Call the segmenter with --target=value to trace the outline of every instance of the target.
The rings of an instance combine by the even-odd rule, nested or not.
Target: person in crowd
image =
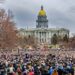
[[[28,54],[24,52],[23,53],[15,54],[10,53],[12,52],[7,52],[7,55],[5,52],[1,52],[0,59],[0,75],[70,75],[68,74],[74,75],[74,73],[75,61],[68,60],[69,58],[70,57],[66,57],[62,58],[61,55],[55,56],[54,54],[50,54],[44,58],[44,56],[43,56],[39,54],[40,55],[34,54]],[[74,58],[73,60],[75,60]]]
[[[22,71],[21,66],[22,65],[18,64],[17,71],[18,75],[22,75]]]
[[[52,74],[53,75],[58,75],[58,73],[56,69],[55,69]]]
[[[34,71],[33,70],[29,70],[29,71],[28,75],[34,75]]]
[[[13,75],[14,73],[14,69],[13,64],[9,64],[8,70],[7,71],[7,75]]]
[[[52,74],[54,70],[52,66],[51,66],[49,70],[49,74],[52,75]]]

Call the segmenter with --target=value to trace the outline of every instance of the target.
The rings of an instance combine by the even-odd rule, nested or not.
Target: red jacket
[[[32,71],[27,74],[29,75],[34,75],[34,72]]]

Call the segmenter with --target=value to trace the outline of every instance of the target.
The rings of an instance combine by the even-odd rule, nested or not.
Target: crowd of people
[[[38,54],[32,54],[24,53],[24,52],[22,53],[14,54],[10,51],[3,51],[1,52],[0,53],[0,75],[74,75],[74,70],[75,64],[74,59],[69,59],[71,58],[66,57],[63,59],[62,59],[60,54],[60,56],[52,55],[54,54],[49,54],[46,56]]]

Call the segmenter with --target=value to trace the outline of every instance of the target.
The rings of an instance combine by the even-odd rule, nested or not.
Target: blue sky
[[[26,27],[31,28],[35,28],[36,26],[36,21],[38,13],[40,9],[41,5],[43,5],[47,15],[47,17],[49,21],[48,26],[49,24],[49,28],[61,28],[61,27],[69,29],[71,32],[71,33],[75,33],[75,0],[5,0],[5,2],[1,4],[0,5],[1,8],[5,8],[6,10],[10,9],[13,13],[15,22],[16,22],[16,26],[19,28],[28,28]]]

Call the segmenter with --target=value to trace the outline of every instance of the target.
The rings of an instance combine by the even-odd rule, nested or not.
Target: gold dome
[[[39,12],[39,16],[45,16],[46,14],[45,10],[43,10],[43,6],[41,6],[41,10]]]

